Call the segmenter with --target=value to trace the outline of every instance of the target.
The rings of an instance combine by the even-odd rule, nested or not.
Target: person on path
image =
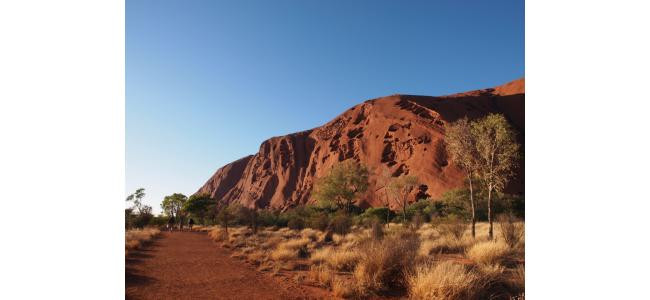
[[[174,227],[175,220],[174,216],[172,216],[168,219],[167,226],[168,231],[173,231],[173,227]]]
[[[192,228],[194,224],[194,220],[191,218],[190,217],[188,224],[190,232],[191,230],[192,232]]]

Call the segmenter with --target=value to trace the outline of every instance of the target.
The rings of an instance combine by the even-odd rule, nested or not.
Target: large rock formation
[[[213,198],[226,203],[238,202],[249,207],[268,207],[282,209],[313,202],[311,192],[315,180],[326,173],[334,163],[348,159],[354,159],[366,165],[371,172],[369,189],[358,204],[362,206],[382,206],[386,196],[378,181],[383,174],[398,176],[402,174],[417,175],[422,184],[412,197],[413,201],[422,197],[437,197],[447,190],[463,186],[463,175],[446,154],[444,143],[444,125],[466,115],[472,119],[491,113],[503,113],[519,134],[519,141],[523,146],[524,136],[524,78],[497,87],[438,97],[403,95],[395,95],[369,100],[353,107],[323,126],[309,130],[272,138],[263,142],[255,155],[248,156],[222,167],[197,192],[208,193]],[[506,189],[510,192],[523,194],[523,159],[518,174]]]

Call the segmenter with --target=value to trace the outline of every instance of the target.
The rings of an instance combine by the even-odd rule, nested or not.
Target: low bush
[[[287,225],[290,229],[298,230],[302,230],[305,226],[305,223],[303,219],[299,217],[292,217],[288,220]]]
[[[353,221],[351,217],[345,214],[341,213],[334,216],[331,220],[329,225],[331,229],[334,233],[342,235],[346,234],[350,232],[350,229],[353,224]]]
[[[327,215],[323,213],[311,217],[308,223],[311,228],[323,231],[325,231],[328,227],[330,221],[328,215]]]

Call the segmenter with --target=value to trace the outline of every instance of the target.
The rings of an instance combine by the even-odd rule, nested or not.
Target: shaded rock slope
[[[311,193],[315,180],[326,173],[334,163],[348,159],[354,159],[366,165],[370,171],[370,187],[358,204],[363,207],[382,206],[385,202],[385,193],[379,182],[382,173],[397,176],[405,174],[417,175],[422,183],[411,197],[411,201],[425,197],[437,197],[446,191],[463,185],[463,175],[446,154],[444,144],[445,124],[466,116],[472,119],[484,116],[489,113],[503,113],[518,133],[519,143],[524,144],[524,116],[525,82],[522,78],[497,87],[437,97],[406,95],[393,95],[366,101],[349,109],[328,123],[313,129],[268,139],[262,143],[257,153],[240,159],[221,167],[196,193],[207,193],[213,198],[224,203],[238,202],[250,207],[283,209],[314,202]],[[524,193],[523,160],[515,178],[507,187],[507,191],[513,193]],[[396,208],[396,204],[391,202],[391,207]]]

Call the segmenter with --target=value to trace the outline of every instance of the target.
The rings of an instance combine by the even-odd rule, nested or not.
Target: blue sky
[[[148,191],[144,202],[160,212],[159,204],[164,196],[177,192],[191,195],[221,166],[244,156],[255,153],[264,139],[319,126],[356,104],[368,99],[398,93],[405,94],[438,95],[494,86],[524,76],[524,1],[479,1],[469,4],[464,1],[290,1],[126,0],[126,194],[142,186]]]

